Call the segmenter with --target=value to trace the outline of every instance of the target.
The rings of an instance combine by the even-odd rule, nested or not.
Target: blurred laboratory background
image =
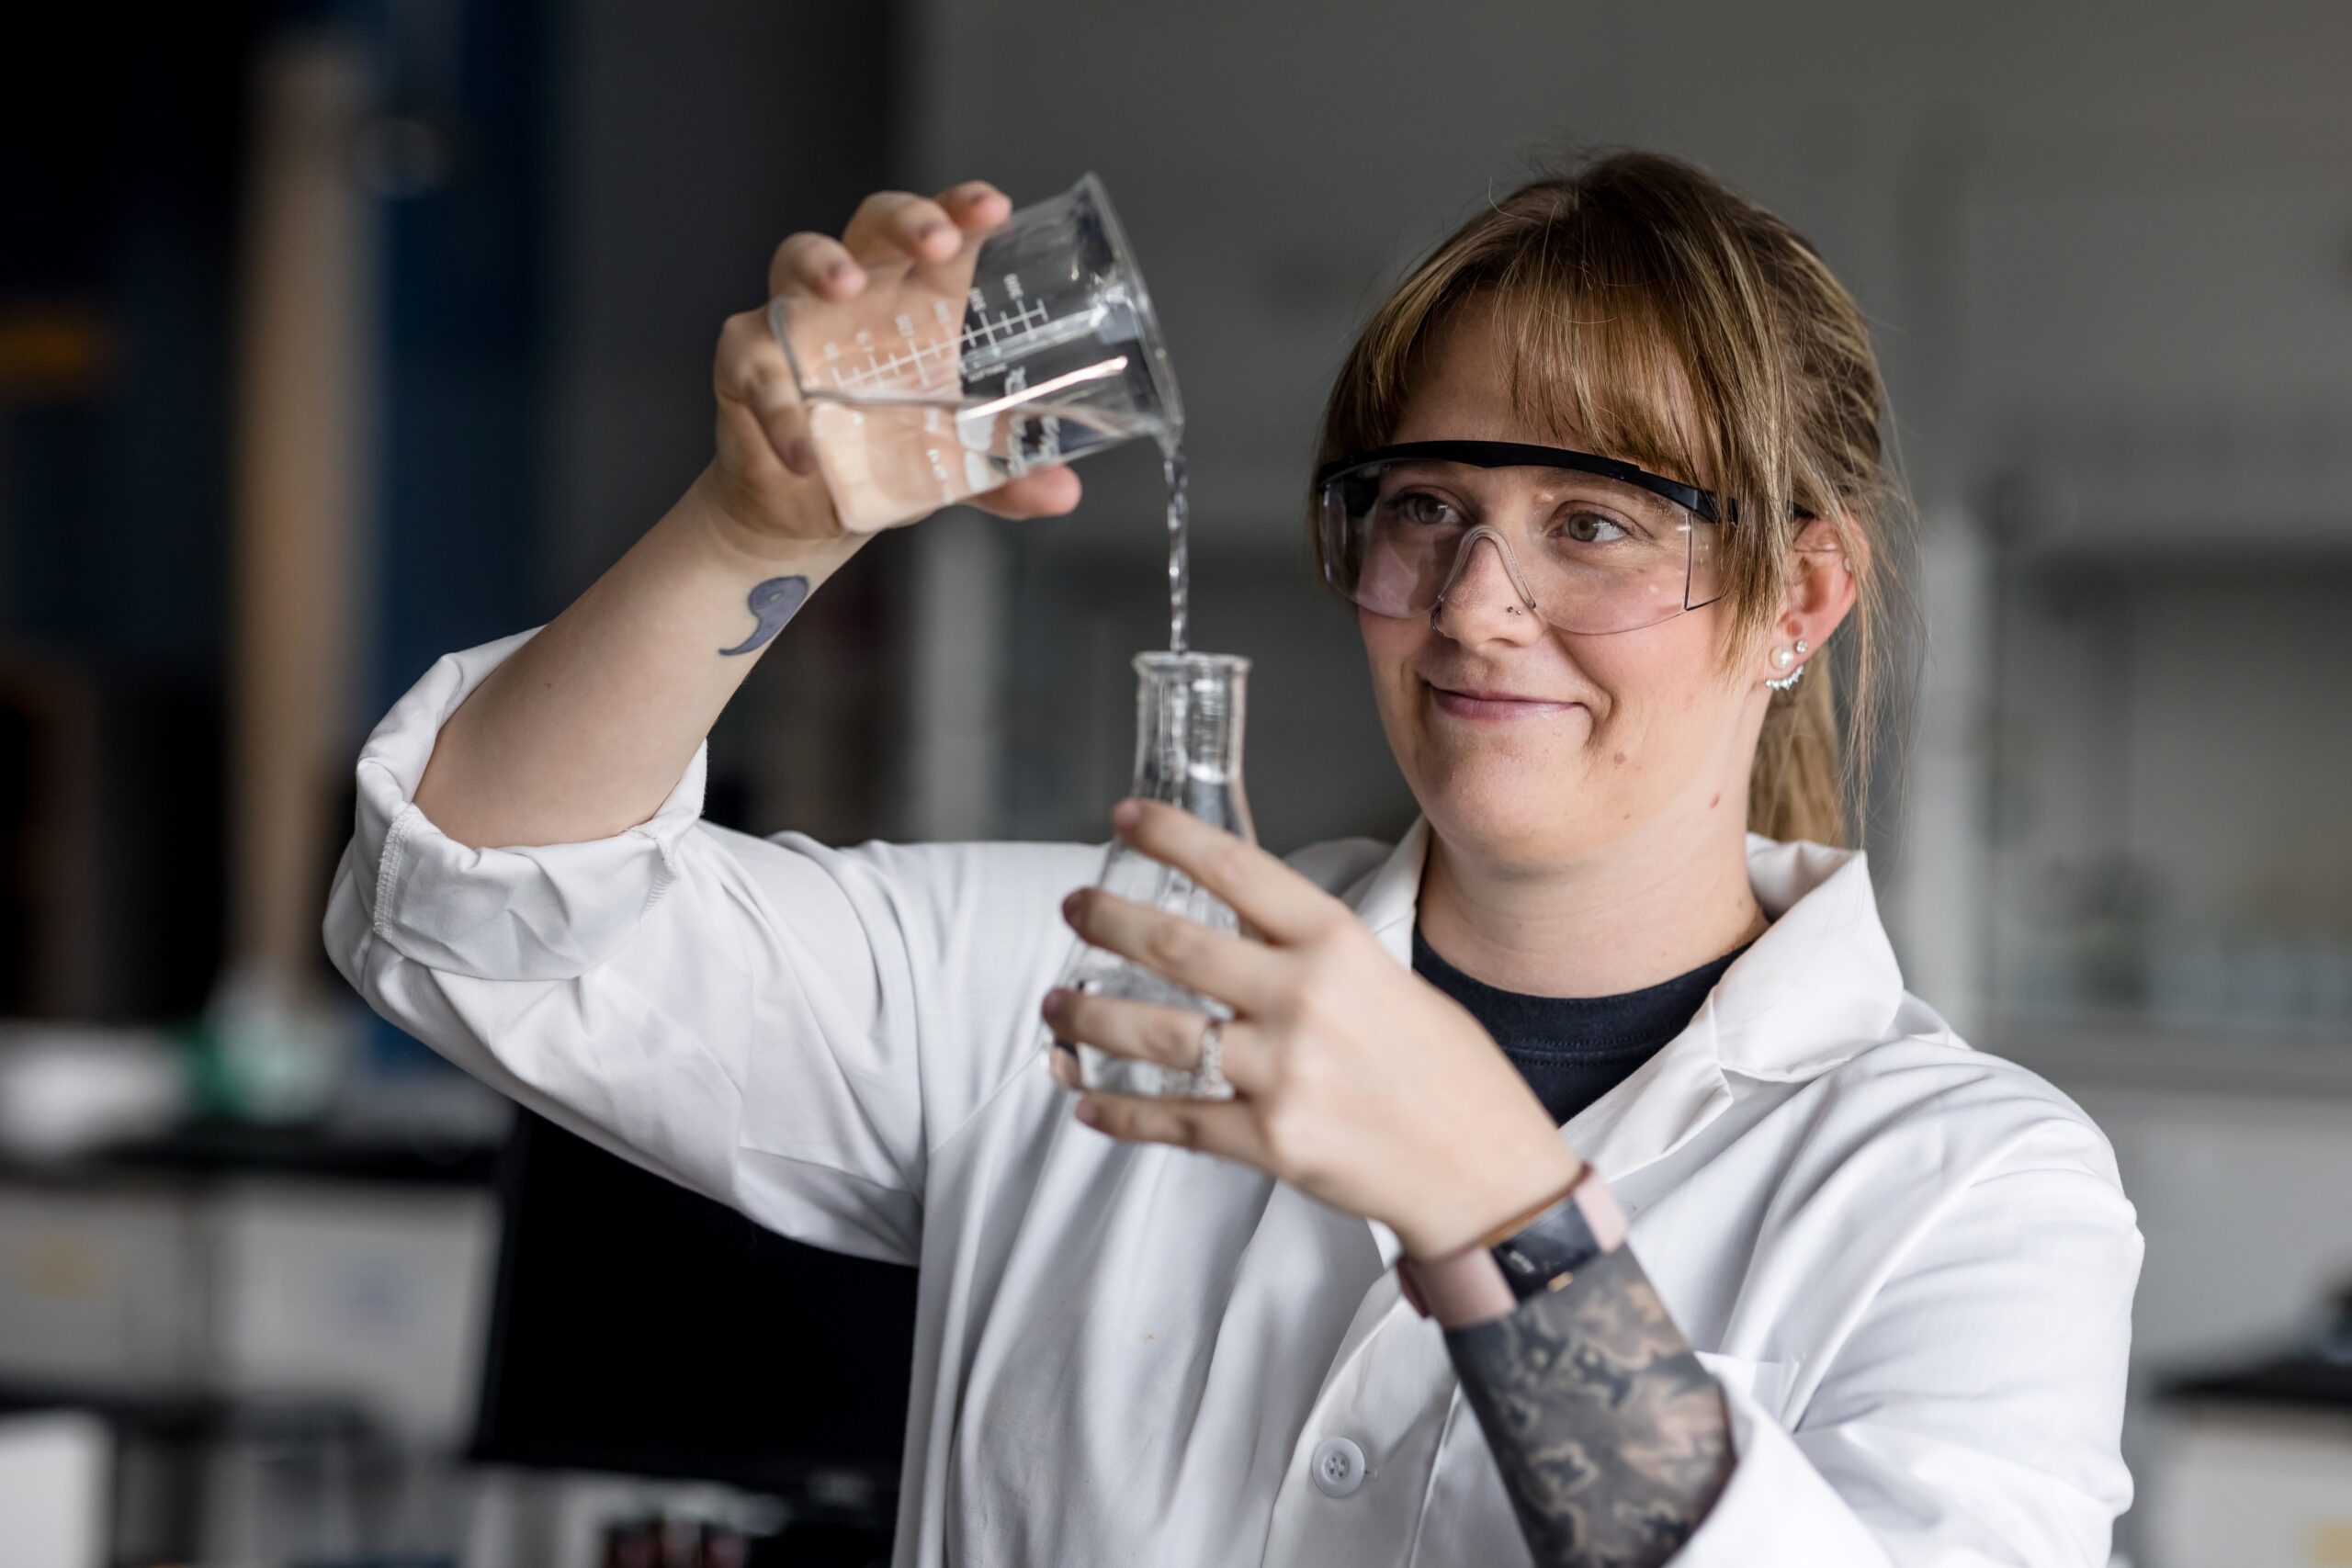
[[[365,734],[437,655],[549,620],[665,510],[709,452],[709,360],[722,318],[760,303],[770,247],[796,229],[838,229],[863,192],[986,176],[1025,202],[1101,175],[1153,288],[1191,421],[1196,647],[1253,656],[1249,793],[1269,845],[1399,829],[1411,811],[1374,722],[1351,615],[1309,579],[1301,519],[1315,416],[1351,332],[1405,262],[1550,153],[1623,144],[1690,155],[1795,221],[1866,307],[1891,379],[1896,438],[1920,504],[1918,697],[1878,769],[1867,847],[1912,986],[1983,1045],[2029,1063],[2084,1102],[2113,1138],[2147,1238],[2128,1441],[2142,1491],[2118,1544],[2143,1568],[2352,1563],[2352,7],[2276,0],[2109,6],[1328,1],[1096,6],[1071,0],[327,0],[40,8],[0,61],[0,1565],[876,1563],[886,1559],[906,1380],[911,1279],[786,1244],[509,1110],[363,1010],[327,964],[316,934]],[[712,734],[708,816],[761,834],[1101,838],[1130,763],[1134,651],[1159,645],[1165,592],[1157,453],[1137,443],[1090,461],[1075,517],[1015,525],[965,513],[879,540],[794,624]]]

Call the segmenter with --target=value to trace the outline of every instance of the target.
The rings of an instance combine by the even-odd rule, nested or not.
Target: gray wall
[[[1984,976],[1981,899],[1944,897],[1953,857],[1905,836],[1950,842],[1977,831],[1986,653],[1976,543],[1985,493],[2028,481],[2064,526],[2098,536],[2188,527],[2223,504],[2249,535],[2290,543],[2338,536],[2352,523],[2352,122],[2339,68],[2352,54],[2352,11],[2290,4],[2132,7],[1627,6],[1467,3],[1098,7],[1066,0],[928,0],[910,29],[909,161],[930,184],[984,174],[1023,198],[1058,189],[1086,167],[1102,174],[1135,240],[1166,322],[1191,418],[1201,571],[1266,575],[1263,681],[1291,680],[1344,707],[1362,670],[1296,579],[1296,516],[1316,411],[1351,329],[1399,266],[1550,145],[1632,143],[1690,154],[1789,216],[1817,243],[1871,313],[1893,386],[1898,436],[1932,536],[1922,597],[1949,612],[1935,626],[1915,784],[1872,841],[1893,918],[1915,964],[1968,1012]],[[1023,557],[1097,550],[1148,574],[1158,544],[1148,463],[1088,478],[1096,496],[1075,521],[1000,532],[997,549]],[[1263,814],[1388,764],[1366,704],[1340,733],[1253,736],[1254,793]],[[970,716],[1036,700],[1043,667],[991,668],[939,705],[995,735],[1010,721]],[[1006,564],[1005,576],[1035,584],[1057,569]],[[1905,885],[1913,860],[1937,871],[1929,886]]]

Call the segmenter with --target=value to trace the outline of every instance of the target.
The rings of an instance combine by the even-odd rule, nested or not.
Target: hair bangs
[[[1639,283],[1592,288],[1589,269],[1578,268],[1558,276],[1527,276],[1536,269],[1511,267],[1456,310],[1490,310],[1498,339],[1508,344],[1507,385],[1513,410],[1528,425],[1556,444],[1579,447],[1707,489],[1717,488],[1721,479],[1719,456],[1704,448],[1705,421],[1695,405],[1693,372],[1657,301]]]

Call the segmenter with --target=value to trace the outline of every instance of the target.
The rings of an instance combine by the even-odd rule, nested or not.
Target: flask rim
[[[1246,674],[1251,667],[1250,658],[1241,655],[1151,650],[1136,654],[1131,666],[1140,675],[1151,676],[1176,673],[1216,676]]]

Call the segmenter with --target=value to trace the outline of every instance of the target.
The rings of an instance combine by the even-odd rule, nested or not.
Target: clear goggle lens
[[[1364,609],[1396,618],[1431,615],[1458,589],[1481,542],[1494,542],[1517,596],[1547,623],[1571,633],[1601,634],[1648,626],[1715,600],[1723,591],[1721,525],[1642,485],[1595,473],[1536,464],[1484,464],[1407,457],[1336,466],[1317,477],[1326,577],[1339,592]]]

